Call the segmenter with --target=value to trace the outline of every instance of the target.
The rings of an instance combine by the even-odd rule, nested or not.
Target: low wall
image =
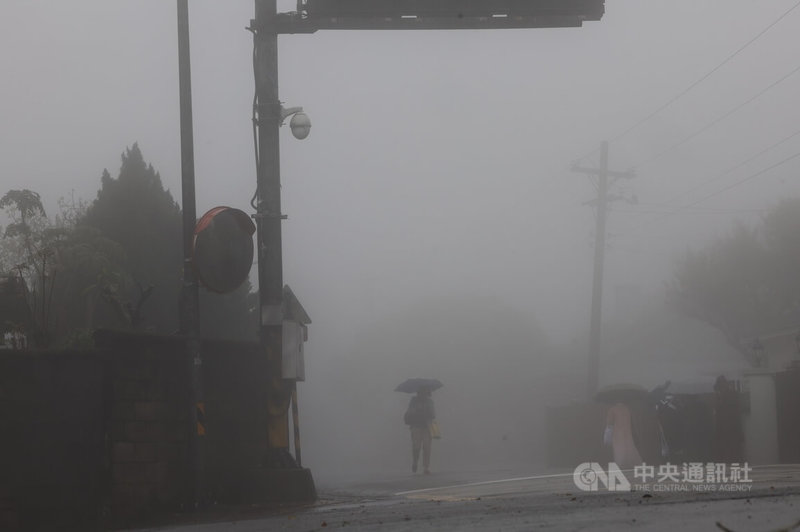
[[[103,354],[107,390],[106,402],[108,455],[108,479],[106,497],[103,503],[113,525],[123,525],[145,520],[163,511],[179,509],[190,502],[192,481],[189,442],[191,434],[191,405],[189,363],[183,338],[126,334],[101,331],[94,336],[96,344]]]
[[[572,469],[585,462],[608,463],[611,459],[611,454],[603,444],[603,436],[606,420],[607,405],[596,403],[575,403],[569,405],[548,407],[546,411],[547,461],[549,467]]]
[[[101,331],[95,335],[96,350],[81,352],[0,351],[0,422],[4,428],[0,444],[0,530],[90,530],[130,526],[143,523],[164,513],[193,507],[195,488],[191,385],[191,364],[183,338]],[[282,482],[288,472],[263,469],[262,464],[266,455],[267,383],[269,373],[262,347],[255,343],[205,341],[201,343],[207,433],[201,440],[203,501],[232,503],[313,497],[313,482],[306,469],[288,475],[302,480],[298,486]]]
[[[793,366],[789,370],[780,372],[775,375],[777,416],[777,432],[779,459],[780,463],[800,463],[800,425],[798,421],[800,417],[800,368]]]
[[[103,356],[99,353],[64,352],[48,353],[2,350],[0,356],[0,467],[0,530],[32,530],[75,529],[86,525],[93,526],[100,518],[98,502],[104,497],[106,483],[106,466],[104,394],[105,388]]]
[[[657,465],[665,461],[674,463],[714,461],[714,438],[713,395],[709,394],[674,395],[678,409],[670,415],[669,424],[661,427],[664,435],[670,443],[667,456],[663,456],[660,438],[657,431],[661,422],[668,419],[655,420],[655,412],[646,408],[642,410],[632,409],[632,428],[638,451],[648,464]],[[584,462],[598,462],[602,464],[612,461],[612,450],[602,443],[608,405],[597,403],[576,403],[568,405],[547,408],[547,440],[548,466],[562,468],[574,467]],[[654,416],[649,421],[643,418],[644,414]]]
[[[749,406],[747,414],[743,416],[744,448],[744,457],[750,465],[774,464],[779,461],[778,422],[776,398],[775,372],[768,370],[751,370],[745,374],[749,396]]]

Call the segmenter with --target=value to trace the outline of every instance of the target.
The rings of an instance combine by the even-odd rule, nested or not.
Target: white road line
[[[460,488],[507,483],[531,480],[566,477],[572,477],[574,473],[561,473],[559,474],[553,474],[511,478],[451,485],[436,487],[396,492],[395,495],[400,496],[437,491]],[[789,469],[798,467],[798,464],[771,464],[765,465],[752,466],[754,471],[766,469],[777,468]],[[620,470],[625,473],[633,472],[634,469]]]
[[[572,477],[574,473],[563,473],[561,474],[554,474],[512,478],[468,483],[429,488],[405,491],[395,493],[396,496],[450,489],[476,486],[497,484],[530,480],[564,477]]]

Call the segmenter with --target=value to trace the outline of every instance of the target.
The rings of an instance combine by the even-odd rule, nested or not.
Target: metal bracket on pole
[[[276,219],[278,218],[283,220],[288,219],[288,215],[283,214],[267,213],[257,213],[250,216],[256,220],[261,219]]]
[[[302,113],[304,110],[302,106],[291,107],[287,108],[283,107],[280,103],[276,104],[257,104],[254,106],[256,112],[253,120],[256,125],[259,125],[261,119],[278,122],[279,126],[283,126],[285,119],[298,113]]]
[[[302,106],[296,107],[285,108],[281,105],[280,107],[281,119],[280,125],[282,125],[286,118],[295,114],[304,112]]]

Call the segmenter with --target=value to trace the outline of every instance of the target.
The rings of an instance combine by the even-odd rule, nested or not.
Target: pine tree
[[[134,324],[146,330],[163,333],[176,332],[178,325],[178,304],[182,271],[182,222],[180,209],[169,191],[164,189],[160,176],[150,164],[146,164],[138,145],[134,144],[121,155],[122,162],[118,178],[112,178],[107,170],[103,171],[100,189],[96,198],[86,212],[83,223],[99,230],[108,238],[118,243],[125,251],[127,258],[126,267],[136,286],[128,286],[127,298],[132,308],[141,303],[140,316],[142,322]]]
[[[135,328],[166,334],[174,333],[178,329],[179,304],[183,267],[182,216],[180,209],[169,191],[164,189],[159,173],[149,164],[145,162],[138,145],[134,144],[122,154],[122,164],[116,180],[104,169],[97,198],[87,210],[83,223],[100,230],[105,237],[118,243],[127,257],[126,270],[132,282],[127,282],[127,294],[115,294],[111,300],[123,305],[131,325]],[[245,340],[257,338],[257,311],[249,281],[238,289],[225,295],[211,293],[202,288],[200,292],[200,336]]]

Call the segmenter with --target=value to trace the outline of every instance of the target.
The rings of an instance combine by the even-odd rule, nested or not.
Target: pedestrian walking
[[[430,464],[432,436],[430,427],[435,418],[435,409],[429,388],[419,388],[416,395],[412,396],[403,419],[410,429],[412,448],[412,472],[417,473],[420,450],[422,453],[424,474],[430,474]]]
[[[614,461],[620,469],[629,469],[642,464],[643,460],[634,440],[631,408],[629,404],[638,400],[645,396],[647,391],[640,387],[633,385],[624,384],[606,387],[597,394],[597,400],[611,404],[606,414],[606,426],[603,439],[605,444],[611,446]]]
[[[625,404],[620,402],[610,407],[607,414],[606,427],[610,430],[611,434],[610,438],[614,461],[621,469],[630,469],[637,465],[641,465],[643,461],[633,439],[630,408]]]

